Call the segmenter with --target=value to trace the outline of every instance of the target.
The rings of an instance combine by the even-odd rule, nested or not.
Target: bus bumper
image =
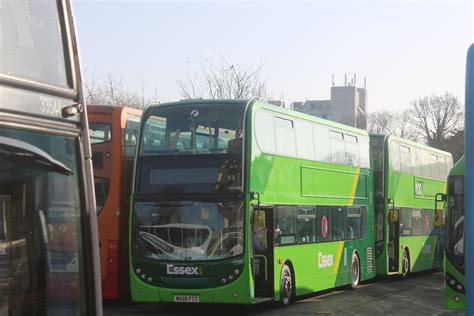
[[[178,303],[218,303],[241,304],[253,304],[254,300],[253,281],[249,273],[249,269],[245,269],[245,271],[234,281],[226,285],[215,288],[201,289],[186,289],[155,287],[145,283],[139,279],[132,273],[132,301],[137,302],[155,302]]]

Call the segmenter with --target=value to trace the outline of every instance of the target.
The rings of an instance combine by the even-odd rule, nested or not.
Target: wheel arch
[[[408,259],[409,263],[409,271],[412,271],[412,263],[410,253],[409,247],[405,245],[403,248],[403,250],[407,252]]]
[[[359,282],[358,280],[359,285],[363,278],[362,277],[362,263],[360,254],[358,249],[354,249],[354,251],[352,253],[351,260],[351,264],[350,269],[352,269],[352,259],[355,254],[358,260],[359,266],[359,268],[358,266],[359,272]]]

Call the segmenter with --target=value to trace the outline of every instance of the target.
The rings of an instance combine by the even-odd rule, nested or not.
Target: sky
[[[367,78],[369,112],[384,110],[395,111],[408,108],[411,101],[427,95],[451,92],[464,102],[464,84],[466,51],[474,39],[473,4],[469,1],[283,1],[95,1],[77,0],[73,1],[82,59],[82,65],[86,82],[109,75],[122,80],[125,88],[139,92],[143,82],[147,96],[156,95],[161,102],[174,101],[181,98],[176,80],[186,78],[187,72],[199,73],[203,59],[217,60],[221,54],[232,64],[238,66],[262,66],[262,80],[266,80],[269,93],[276,99],[282,98],[288,103],[313,99],[329,99],[333,73],[336,85],[343,85],[345,73],[350,77],[357,73],[357,86],[363,86],[363,77]]]

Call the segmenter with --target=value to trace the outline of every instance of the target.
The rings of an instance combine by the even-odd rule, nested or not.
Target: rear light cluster
[[[103,290],[103,295],[104,299],[119,299],[119,244],[117,240],[112,241],[107,241],[107,260],[105,280]]]

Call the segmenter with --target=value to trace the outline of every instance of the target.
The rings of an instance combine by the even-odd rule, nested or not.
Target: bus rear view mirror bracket
[[[399,210],[397,209],[395,209],[395,203],[394,199],[390,198],[389,197],[387,201],[390,206],[391,206],[389,209],[388,218],[390,222],[398,222],[399,218]]]
[[[447,198],[446,194],[442,193],[437,193],[435,196],[435,203],[440,202],[446,202]]]
[[[253,191],[252,192],[251,190],[250,195],[251,200],[257,200],[257,208],[253,210],[252,219],[252,231],[253,231],[255,224],[255,219],[256,213],[259,214],[260,212],[260,196],[259,192]]]
[[[438,208],[438,203],[442,203],[446,202],[447,198],[446,194],[442,193],[437,193],[435,196],[435,210],[433,225],[435,227],[441,227],[443,223],[443,210],[442,208]]]

